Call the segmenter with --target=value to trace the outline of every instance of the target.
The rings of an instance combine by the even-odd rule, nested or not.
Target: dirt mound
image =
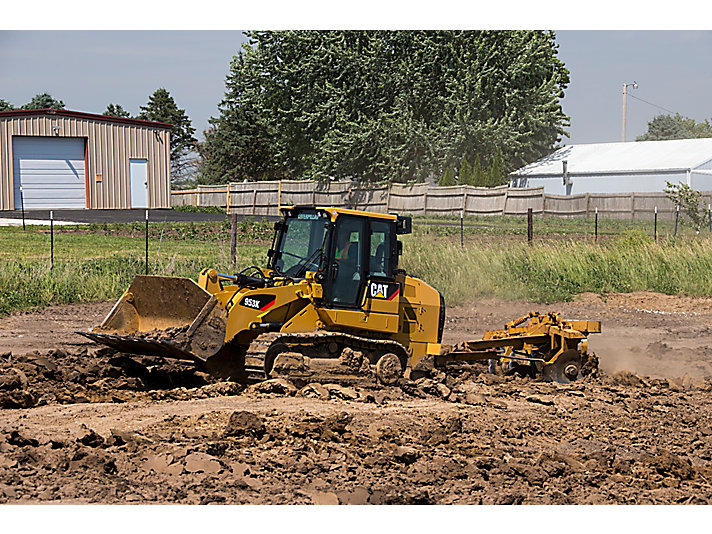
[[[72,352],[61,349],[20,354],[7,353],[0,355],[0,408],[27,408],[52,404],[66,404],[96,402],[124,402],[161,396],[160,392],[190,388],[197,389],[213,384],[214,380],[191,364],[151,357],[133,357],[116,353],[110,349],[86,347]],[[220,393],[219,388],[205,388],[203,392]],[[228,388],[230,394],[235,392],[234,388]]]

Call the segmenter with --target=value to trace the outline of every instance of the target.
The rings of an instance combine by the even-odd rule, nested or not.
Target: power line
[[[673,111],[672,111],[663,107],[659,106],[648,101],[638,97],[632,94],[628,93],[627,96],[634,98],[650,105],[665,111],[669,113],[678,113]]]

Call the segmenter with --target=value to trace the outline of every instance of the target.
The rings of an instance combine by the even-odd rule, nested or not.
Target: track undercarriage
[[[344,333],[312,332],[299,334],[269,333],[260,335],[250,344],[245,356],[245,369],[250,379],[257,380],[273,377],[285,377],[300,385],[312,382],[324,381],[337,382],[344,385],[373,385],[377,383],[389,385],[400,379],[407,364],[408,356],[404,347],[395,341],[371,339]]]

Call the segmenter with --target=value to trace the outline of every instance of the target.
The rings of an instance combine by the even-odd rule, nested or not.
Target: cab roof
[[[297,211],[302,210],[314,210],[323,211],[329,213],[332,221],[335,221],[339,215],[349,215],[367,218],[382,219],[392,221],[397,221],[398,216],[393,214],[388,214],[334,207],[312,206],[280,206],[279,210],[283,212],[293,210]]]

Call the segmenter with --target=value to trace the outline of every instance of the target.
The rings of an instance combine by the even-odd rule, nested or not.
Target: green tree
[[[13,110],[15,109],[13,105],[9,102],[3,99],[0,99],[0,111],[6,111]]]
[[[277,135],[272,132],[260,109],[263,88],[261,87],[258,74],[248,65],[247,54],[242,53],[232,59],[229,73],[227,77],[225,98],[219,103],[220,117],[210,119],[210,127],[204,132],[205,142],[198,145],[201,163],[198,181],[205,184],[218,183],[248,179],[252,180],[278,178],[281,170],[275,159],[274,152],[274,139]]]
[[[663,191],[666,195],[683,214],[686,214],[699,233],[705,217],[704,206],[701,205],[702,199],[702,193],[681,182],[676,185],[666,180],[666,186]]]
[[[356,177],[373,180],[421,180],[450,166],[455,168],[463,157],[472,161],[476,148],[490,162],[501,146],[506,169],[516,168],[549,153],[565,134],[568,121],[560,102],[569,80],[568,70],[558,58],[554,32],[539,31],[248,31],[249,41],[231,62],[224,99],[219,106],[219,116],[211,120],[211,130],[206,136],[201,181],[221,182],[233,177],[281,176],[291,178]]]
[[[196,147],[197,139],[193,136],[195,129],[191,126],[191,121],[184,109],[179,108],[170,93],[165,88],[158,88],[150,97],[146,106],[140,106],[140,113],[137,118],[147,120],[162,122],[172,124],[173,128],[170,133],[170,146],[171,176],[172,180],[184,180],[189,175],[195,172],[196,160],[193,151]]]
[[[496,153],[488,170],[486,180],[488,188],[507,184],[509,181],[504,165],[503,156],[501,148],[498,148]]]
[[[460,168],[458,174],[458,185],[473,185],[473,180],[472,167],[469,163],[466,158],[463,157],[460,164]]]
[[[455,176],[455,172],[452,167],[448,166],[443,174],[440,179],[438,183],[439,186],[452,186],[456,185]]]
[[[131,118],[131,114],[123,108],[120,104],[116,104],[110,103],[101,115],[127,118]]]
[[[64,109],[65,105],[63,101],[54,99],[49,93],[45,92],[34,96],[29,103],[24,105],[19,108],[23,110],[36,109]]]
[[[480,187],[486,186],[487,176],[485,170],[483,169],[479,153],[475,154],[475,158],[472,170],[472,185]]]
[[[698,123],[693,119],[684,117],[678,113],[674,115],[666,114],[656,115],[648,124],[648,129],[646,133],[636,138],[636,141],[668,140],[679,139],[702,138],[712,137],[712,125],[708,120]]]

